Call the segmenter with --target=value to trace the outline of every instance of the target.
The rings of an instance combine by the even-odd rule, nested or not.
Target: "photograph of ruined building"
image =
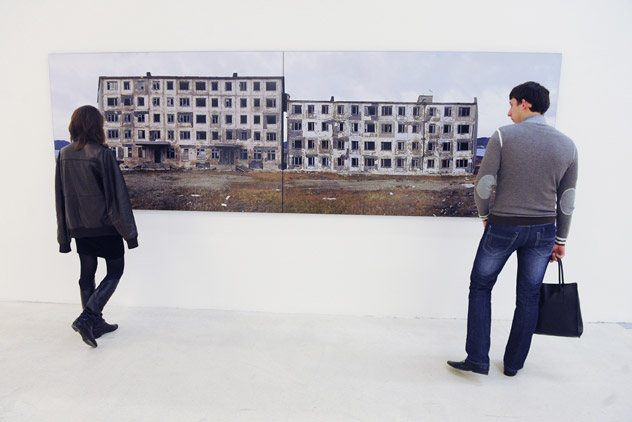
[[[476,216],[472,187],[485,137],[478,144],[482,121],[485,136],[503,124],[506,85],[493,86],[494,74],[485,77],[476,68],[509,69],[516,60],[528,59],[520,55],[474,53],[366,52],[288,52],[256,53],[237,52],[231,53],[118,53],[116,62],[105,55],[51,55],[51,87],[56,145],[61,145],[69,139],[63,125],[74,107],[88,102],[96,96],[96,106],[104,113],[106,142],[123,169],[135,209],[356,214],[430,216]],[[559,69],[557,55],[540,55],[544,70]],[[70,102],[63,84],[72,82],[80,82],[76,102]]]

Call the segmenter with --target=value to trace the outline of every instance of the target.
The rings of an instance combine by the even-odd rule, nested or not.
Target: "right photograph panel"
[[[294,213],[316,213],[424,216],[477,216],[472,188],[488,139],[497,128],[512,123],[507,114],[509,107],[508,94],[514,86],[532,79],[550,89],[551,107],[545,116],[549,124],[555,124],[561,61],[561,54],[540,53],[385,52],[284,52],[284,70],[287,104],[287,138],[284,144],[283,211]]]

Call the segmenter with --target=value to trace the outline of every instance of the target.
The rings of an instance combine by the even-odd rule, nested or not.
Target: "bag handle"
[[[562,260],[559,258],[557,259],[558,265],[558,284],[563,288],[565,284],[563,268]]]

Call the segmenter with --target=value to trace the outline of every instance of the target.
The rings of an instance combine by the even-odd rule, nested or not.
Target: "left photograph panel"
[[[68,128],[72,113],[77,107],[88,104],[96,107],[104,114],[106,143],[115,155],[123,171],[134,209],[251,212],[282,213],[284,114],[286,102],[282,52],[180,52],[172,53],[50,54],[49,63],[55,153],[70,142]]]

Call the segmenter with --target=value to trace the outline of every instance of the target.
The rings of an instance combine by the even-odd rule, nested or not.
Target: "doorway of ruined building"
[[[232,166],[235,165],[235,156],[234,149],[232,148],[220,148],[220,155],[219,164],[222,165],[228,165]]]

